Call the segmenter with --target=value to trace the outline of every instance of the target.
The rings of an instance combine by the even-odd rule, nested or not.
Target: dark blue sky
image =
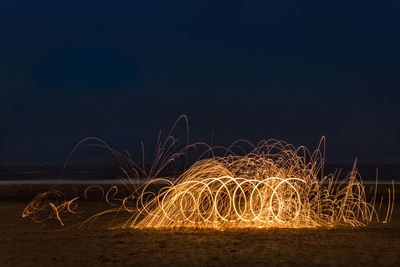
[[[61,1],[33,1],[2,0],[0,6],[0,164],[16,163],[63,162],[75,143],[87,136],[98,136],[118,149],[125,148],[134,152],[140,139],[151,145],[160,129],[166,130],[181,113],[189,116],[192,140],[208,140],[214,128],[214,143],[225,145],[238,138],[247,138],[254,141],[272,138],[284,139],[291,143],[310,146],[317,144],[322,135],[327,136],[327,157],[333,161],[352,161],[356,155],[361,161],[400,161],[400,107],[400,1],[394,1],[232,1]]]

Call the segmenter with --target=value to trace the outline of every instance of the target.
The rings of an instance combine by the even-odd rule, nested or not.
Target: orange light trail
[[[130,156],[114,150],[99,139],[94,139],[108,149],[122,162],[127,162],[121,169],[126,177],[122,180],[130,191],[130,196],[117,199],[118,189],[115,185],[106,192],[100,187],[101,192],[107,203],[111,203],[113,208],[99,213],[84,221],[82,225],[95,220],[104,214],[126,212],[131,216],[118,226],[124,228],[209,228],[217,229],[236,228],[263,228],[282,227],[289,228],[308,227],[365,226],[373,220],[385,222],[390,222],[394,204],[394,183],[389,195],[389,200],[385,219],[380,218],[381,201],[377,209],[377,183],[372,197],[367,196],[365,187],[355,167],[344,180],[340,180],[337,174],[324,175],[324,155],[321,148],[325,143],[324,137],[315,151],[311,153],[308,149],[302,146],[297,148],[283,141],[274,140],[262,141],[256,145],[244,140],[239,140],[227,148],[223,148],[223,155],[217,156],[215,151],[222,148],[212,148],[206,145],[207,149],[200,157],[176,179],[156,178],[166,166],[186,153],[189,148],[193,148],[203,143],[188,145],[177,152],[171,152],[178,141],[170,133],[163,143],[158,142],[153,164],[149,170],[133,161]],[[29,217],[38,223],[54,218],[63,226],[62,214],[81,214],[76,211],[79,196],[67,201],[62,199],[61,192],[52,190],[38,195],[24,209],[22,217]],[[135,181],[142,177],[147,177],[147,181],[141,185]],[[246,153],[240,143],[250,146],[251,150]],[[164,184],[159,191],[151,187],[156,184]],[[239,148],[242,153],[234,153],[235,148]],[[87,191],[97,187],[92,185],[85,192],[85,198]]]

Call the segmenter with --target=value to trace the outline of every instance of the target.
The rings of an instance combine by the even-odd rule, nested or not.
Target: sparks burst
[[[283,227],[287,228],[306,227],[365,226],[374,219],[379,220],[379,212],[376,206],[376,186],[372,197],[368,198],[365,188],[359,175],[354,167],[352,172],[344,179],[339,180],[339,176],[334,174],[323,176],[324,156],[321,147],[326,143],[323,137],[318,148],[312,153],[304,147],[297,148],[285,142],[276,140],[262,141],[256,146],[242,140],[223,150],[223,155],[216,157],[215,148],[208,147],[206,152],[176,179],[157,178],[164,168],[175,159],[185,154],[187,150],[201,144],[187,145],[178,152],[171,152],[177,141],[170,133],[164,142],[158,143],[155,160],[150,170],[133,162],[131,158],[110,148],[101,141],[103,145],[109,149],[119,158],[128,163],[123,169],[126,176],[123,180],[131,191],[130,196],[120,199],[120,206],[107,210],[89,218],[83,224],[90,222],[104,214],[125,211],[132,215],[118,227],[131,228],[213,228],[217,229],[254,227],[259,228]],[[38,195],[24,210],[23,217],[30,217],[39,223],[55,217],[63,226],[62,213],[76,214],[78,196],[68,201],[55,202],[49,195],[61,196],[59,191],[50,191]],[[389,222],[393,211],[394,185],[389,195],[389,203],[383,222]],[[117,192],[117,188],[113,187],[104,195],[108,203]],[[250,152],[233,153],[234,148],[242,148],[241,143],[251,147]],[[141,177],[147,177],[148,181],[141,185],[134,180]],[[163,184],[160,190],[151,189],[153,184]],[[45,217],[39,217],[44,211]],[[132,201],[134,206],[128,207]]]

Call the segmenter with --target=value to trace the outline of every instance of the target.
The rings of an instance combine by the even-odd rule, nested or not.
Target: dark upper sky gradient
[[[189,116],[192,140],[208,140],[214,128],[214,143],[225,145],[238,138],[247,138],[254,141],[272,138],[284,139],[294,144],[311,146],[317,144],[322,134],[327,136],[327,157],[333,161],[352,161],[356,155],[362,161],[400,161],[400,1],[393,1],[248,1],[83,1],[34,1],[2,0],[0,6],[0,164],[63,162],[75,143],[87,136],[98,136],[117,149],[127,148],[135,153],[139,141],[143,140],[150,145],[156,138],[158,129],[167,129],[181,113]]]

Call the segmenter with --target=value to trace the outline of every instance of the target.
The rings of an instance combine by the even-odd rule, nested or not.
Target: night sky
[[[102,0],[90,1],[37,1],[1,0],[0,7],[0,165],[19,164],[62,163],[75,144],[84,137],[95,136],[103,139],[117,149],[127,149],[136,154],[138,144],[142,139],[149,147],[154,143],[159,129],[166,131],[180,114],[187,114],[190,124],[191,140],[209,141],[214,131],[213,144],[226,145],[239,138],[246,138],[252,141],[274,138],[286,140],[296,145],[314,146],[324,134],[327,138],[327,160],[351,162],[357,156],[360,162],[400,162],[400,1],[244,1],[106,1]]]

